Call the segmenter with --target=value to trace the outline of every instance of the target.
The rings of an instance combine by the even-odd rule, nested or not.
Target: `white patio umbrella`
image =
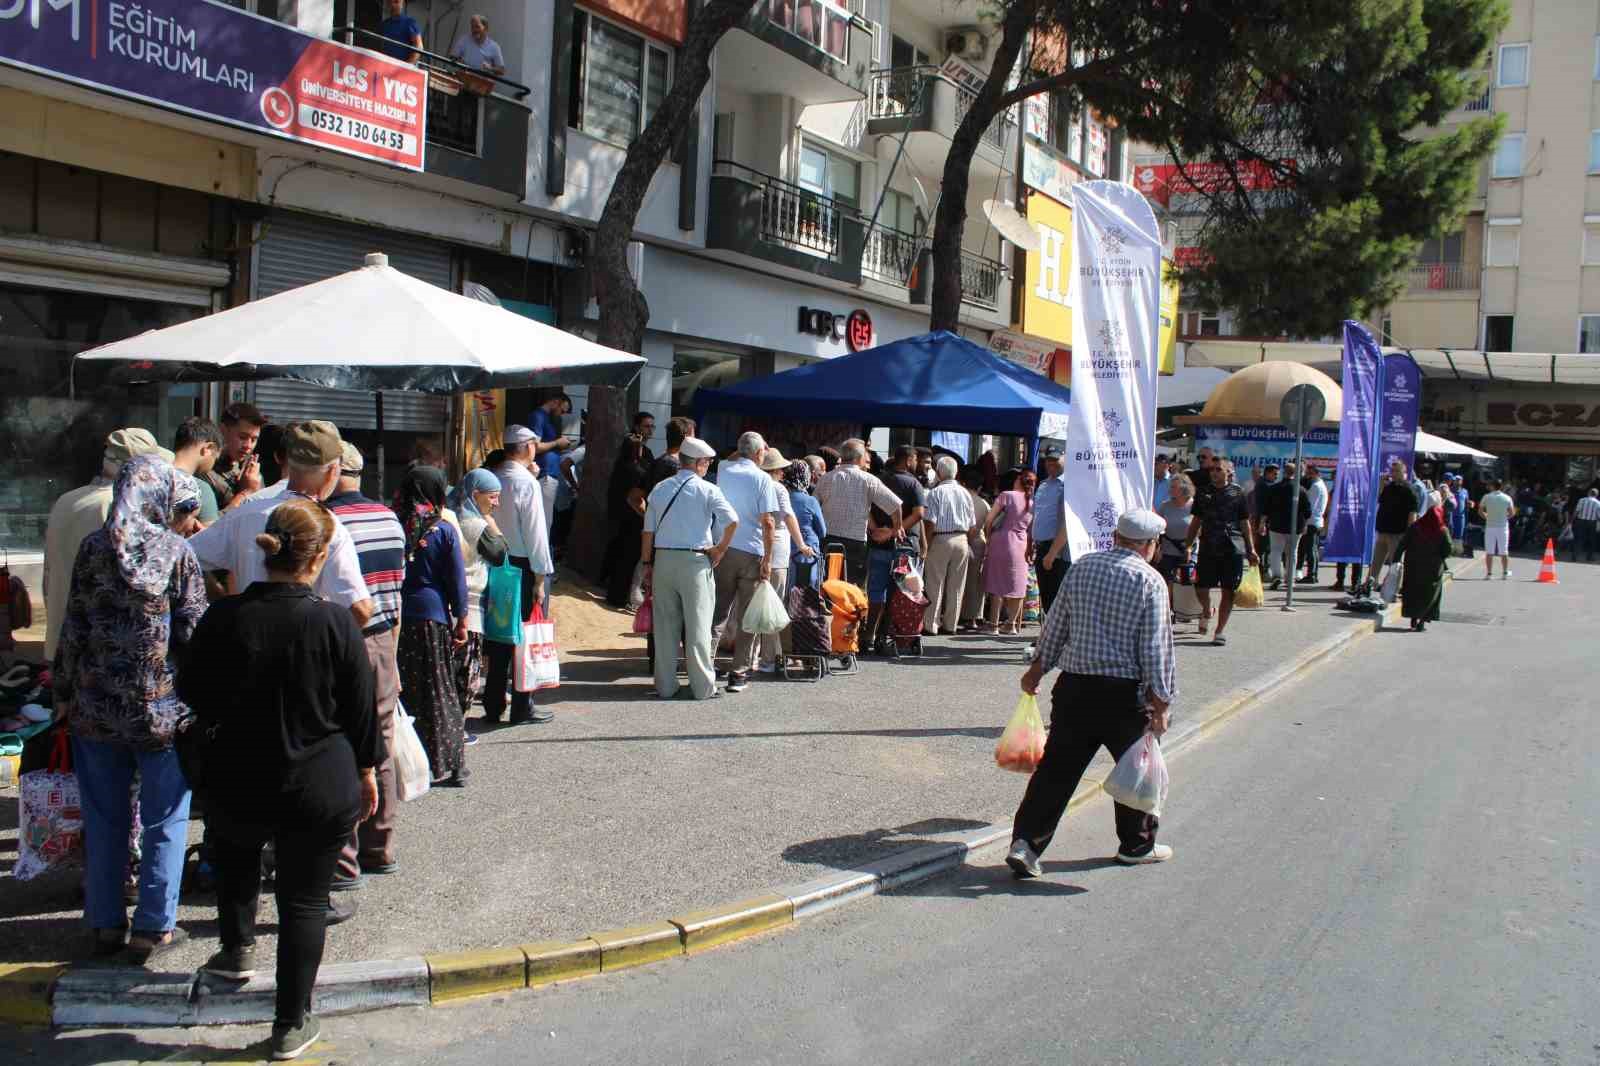
[[[496,306],[442,289],[388,267],[386,255],[374,252],[359,269],[174,326],[151,331],[80,353],[77,361],[115,363],[115,378],[132,382],[239,381],[286,378],[333,388],[448,393],[494,388],[587,383],[626,386],[646,362]]]
[[[1494,455],[1435,435],[1419,429],[1416,433],[1415,444],[1415,451],[1426,454],[1438,456],[1453,456],[1492,460],[1498,457]]]

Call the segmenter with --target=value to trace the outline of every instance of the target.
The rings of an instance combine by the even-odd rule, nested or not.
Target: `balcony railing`
[[[1467,112],[1487,112],[1492,110],[1492,89],[1486,89],[1481,95],[1468,99],[1461,105],[1460,110]]]
[[[863,254],[862,275],[893,285],[905,287],[915,293],[924,290],[924,280],[917,277],[918,269],[925,269],[926,252],[931,242],[931,237],[878,226],[868,234]],[[999,311],[1001,283],[1006,274],[1002,262],[963,250],[961,260],[962,302],[991,311]]]
[[[1011,128],[1015,126],[1016,121],[1013,111],[1008,110],[996,118],[983,132],[980,137],[981,142],[1003,152],[1007,149]],[[956,108],[956,122],[958,126],[964,121],[967,113],[976,99],[975,95],[964,90],[958,89]]]
[[[1435,292],[1469,292],[1478,290],[1480,283],[1480,269],[1477,264],[1459,263],[1428,263],[1413,265],[1409,270],[1407,291],[1412,294],[1425,294]]]
[[[759,234],[761,240],[827,258],[834,258],[839,252],[841,228],[844,219],[855,214],[854,209],[845,204],[730,161],[722,160],[714,163],[714,175],[735,177],[758,187],[762,191]]]
[[[946,79],[938,67],[926,65],[875,70],[871,88],[869,117],[873,119],[889,119],[919,117],[927,113],[933,105],[933,81],[943,81],[954,90],[954,109],[949,128],[936,130],[947,137],[952,137],[976,99],[975,93]],[[982,133],[980,142],[1003,153],[1007,149],[1010,129],[1015,123],[1014,110],[1008,110],[992,122]],[[917,128],[928,129],[927,124]]]

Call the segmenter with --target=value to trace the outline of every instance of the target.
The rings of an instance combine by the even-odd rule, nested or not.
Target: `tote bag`
[[[481,601],[484,639],[498,643],[516,645],[522,642],[521,605],[522,573],[506,558],[500,565],[489,568],[487,582]]]

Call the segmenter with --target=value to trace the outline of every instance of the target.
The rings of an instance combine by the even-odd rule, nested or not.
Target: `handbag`
[[[507,557],[499,564],[489,568],[487,581],[482,599],[483,639],[498,643],[516,645],[522,641],[521,606],[522,573]]]
[[[514,657],[514,691],[525,693],[559,687],[560,678],[553,622],[545,615],[542,604],[535,603],[532,613],[522,627],[523,637]]]
[[[72,767],[70,741],[64,728],[56,733],[47,768],[22,774],[19,779],[18,857],[11,874],[18,880],[29,880],[49,869],[62,867],[81,861],[84,853],[84,830],[78,781]]]
[[[632,632],[636,634],[650,634],[653,630],[653,595],[647,595],[642,603],[637,609],[633,619]]]
[[[404,709],[403,705],[397,702],[395,713],[395,730],[393,751],[397,790],[402,801],[411,801],[429,792],[431,779],[430,764],[425,750],[416,732],[413,719]]]

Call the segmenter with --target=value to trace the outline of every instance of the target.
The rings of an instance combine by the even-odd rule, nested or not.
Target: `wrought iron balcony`
[[[862,262],[862,275],[907,289],[914,303],[925,303],[927,299],[931,237],[878,226],[867,235]],[[962,303],[991,311],[1000,311],[1002,284],[1006,273],[1002,262],[963,250],[961,258]]]
[[[921,65],[874,71],[869,101],[869,132],[878,136],[894,135],[907,131],[936,133],[946,141],[951,140],[976,99],[976,94],[968,88],[955,84],[936,66]],[[980,153],[988,157],[991,164],[1006,166],[1016,143],[1014,109],[1009,109],[984,129],[980,139]]]
[[[1476,292],[1480,286],[1480,267],[1476,264],[1452,262],[1448,263],[1426,263],[1413,265],[1409,270],[1407,292],[1414,295],[1444,292]]]
[[[714,162],[707,245],[753,255],[837,279],[860,283],[864,225],[854,207],[730,161],[722,160]]]

